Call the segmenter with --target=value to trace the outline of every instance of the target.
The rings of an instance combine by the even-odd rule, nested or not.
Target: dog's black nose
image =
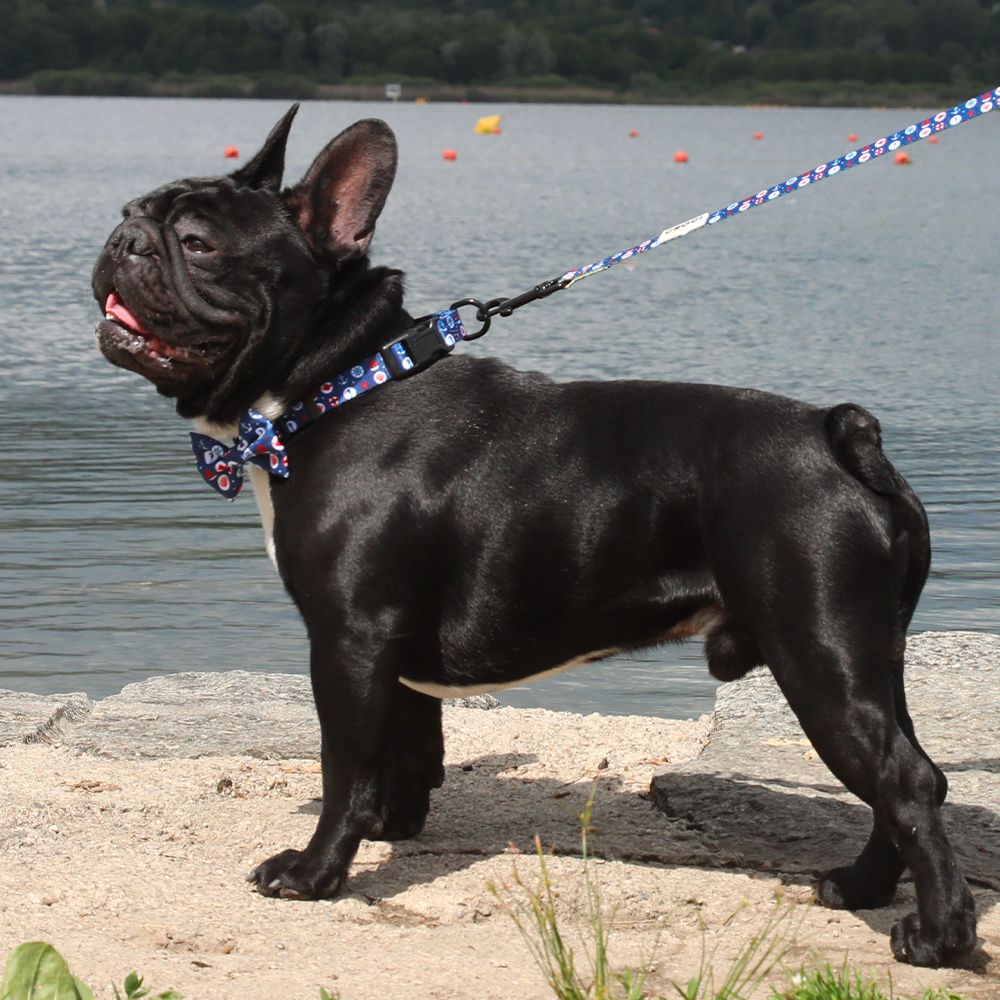
[[[139,256],[150,256],[156,253],[156,242],[146,226],[137,220],[130,220],[123,224],[118,231],[115,249],[122,253]]]

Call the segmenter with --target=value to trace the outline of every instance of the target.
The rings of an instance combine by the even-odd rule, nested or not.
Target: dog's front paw
[[[246,877],[256,890],[263,895],[292,899],[321,899],[335,896],[342,885],[344,875],[328,871],[321,863],[304,852],[288,849],[266,860],[254,868]]]

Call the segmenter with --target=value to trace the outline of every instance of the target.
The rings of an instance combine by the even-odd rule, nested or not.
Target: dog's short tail
[[[849,472],[875,492],[888,497],[900,496],[905,487],[905,482],[892,465],[882,450],[881,428],[877,419],[865,409],[853,403],[845,403],[834,407],[828,413],[826,419],[827,434],[834,453]]]
[[[904,478],[898,473],[882,450],[881,429],[878,420],[865,409],[853,403],[845,403],[831,408],[826,417],[826,432],[833,452],[844,468],[869,489],[890,500],[896,525],[895,547],[905,552],[906,566],[900,598],[900,610],[904,632],[925,583],[930,565],[930,536],[926,513],[918,498]]]

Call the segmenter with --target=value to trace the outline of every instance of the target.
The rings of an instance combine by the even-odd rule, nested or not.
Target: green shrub
[[[151,84],[147,77],[124,73],[109,73],[85,70],[51,70],[39,71],[30,77],[38,94],[47,95],[98,96],[147,96],[151,91]]]
[[[251,88],[250,97],[266,99],[314,99],[319,91],[315,82],[304,77],[280,74],[268,74],[255,81]]]

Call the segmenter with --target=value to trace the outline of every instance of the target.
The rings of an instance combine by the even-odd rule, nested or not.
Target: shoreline
[[[863,84],[855,82],[802,83],[794,81],[706,87],[687,80],[653,91],[616,90],[567,83],[559,86],[449,84],[437,82],[402,82],[403,95],[394,103],[385,97],[385,82],[324,84],[296,77],[257,80],[241,77],[209,76],[166,80],[126,74],[68,70],[40,72],[36,78],[0,81],[0,96],[48,96],[237,99],[267,99],[370,102],[410,104],[431,103],[513,104],[528,103],[677,106],[719,106],[803,108],[914,109],[949,105],[968,96],[966,85],[916,84]]]
[[[538,876],[531,838],[540,835],[569,930],[587,922],[572,910],[583,888],[579,815],[594,793],[593,871],[612,919],[611,960],[615,968],[639,967],[656,954],[648,989],[665,994],[697,972],[703,945],[719,970],[778,912],[788,912],[792,966],[850,963],[906,997],[928,986],[947,987],[972,1000],[989,1000],[1000,992],[1000,635],[954,632],[910,636],[907,691],[919,736],[950,777],[947,823],[978,904],[981,942],[963,969],[917,970],[891,961],[887,936],[890,925],[913,907],[912,885],[905,879],[892,907],[853,914],[810,905],[812,872],[854,856],[867,835],[869,811],[844,792],[817,758],[764,671],[720,688],[713,714],[687,721],[446,705],[446,785],[434,793],[428,827],[414,840],[392,844],[363,842],[343,896],[322,903],[267,899],[251,892],[241,875],[263,857],[309,838],[319,807],[318,731],[306,677],[242,672],[173,675],[129,685],[112,697],[0,693],[0,893],[0,952],[33,938],[50,941],[100,997],[135,967],[154,991],[175,987],[191,1000],[316,999],[320,986],[352,998],[551,998],[551,993],[489,885],[511,886],[515,869],[529,886]]]

